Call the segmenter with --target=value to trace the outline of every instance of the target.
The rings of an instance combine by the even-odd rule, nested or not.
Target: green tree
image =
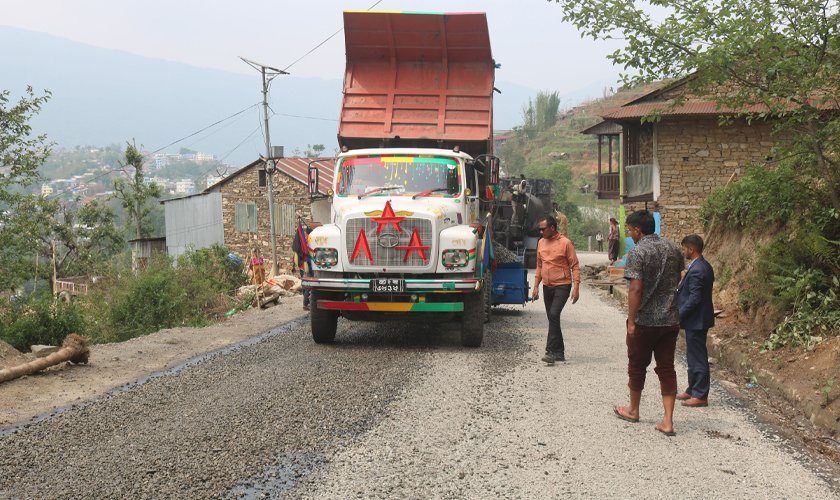
[[[783,1],[747,0],[655,0],[652,11],[646,11],[634,0],[555,0],[563,8],[564,20],[571,22],[586,36],[596,39],[624,38],[627,45],[608,56],[613,62],[632,72],[632,76],[624,75],[625,83],[635,84],[693,75],[688,84],[690,93],[712,99],[723,109],[747,109],[738,116],[748,120],[772,118],[777,132],[792,139],[783,154],[800,157],[805,167],[801,172],[815,189],[825,190],[835,210],[840,211],[840,114],[826,111],[840,109],[840,2],[836,0],[787,0]]]
[[[148,204],[161,196],[161,189],[157,184],[144,182],[144,158],[133,143],[128,143],[125,154],[125,163],[120,162],[125,179],[120,178],[114,181],[114,191],[113,198],[120,200],[127,216],[126,227],[130,224],[133,228],[133,238],[145,238],[151,235],[151,226],[147,217],[153,209]]]
[[[534,99],[529,99],[528,104],[523,107],[523,125],[522,130],[529,139],[535,138],[538,133],[543,132],[554,126],[556,122],[560,104],[560,98],[558,92],[549,93],[540,91]]]
[[[19,286],[33,271],[31,229],[41,221],[31,209],[41,206],[43,201],[40,197],[26,193],[26,189],[41,180],[37,170],[49,155],[51,146],[44,135],[33,136],[29,122],[49,99],[49,92],[37,97],[29,86],[24,94],[15,104],[10,104],[10,91],[0,91],[0,246],[3,250],[0,254],[0,289],[9,290]]]
[[[101,273],[113,256],[124,250],[125,241],[122,234],[115,224],[115,214],[111,208],[94,200],[74,210],[65,207],[61,212],[61,216],[55,226],[55,233],[61,245],[61,252],[57,260],[58,276],[88,275]]]

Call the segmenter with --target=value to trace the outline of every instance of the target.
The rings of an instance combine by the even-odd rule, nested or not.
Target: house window
[[[267,183],[267,177],[266,170],[262,169],[261,169],[259,170],[258,171],[258,186],[261,187],[266,187]]]
[[[235,208],[235,230],[238,232],[242,232],[257,233],[257,226],[256,203],[236,203]]]
[[[275,223],[275,232],[282,236],[294,236],[297,227],[296,222],[296,206],[293,204],[280,204],[274,206],[275,215],[274,219]]]

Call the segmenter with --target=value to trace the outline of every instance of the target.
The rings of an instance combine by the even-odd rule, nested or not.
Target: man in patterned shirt
[[[626,220],[626,231],[637,245],[626,256],[625,278],[629,281],[626,343],[627,347],[630,402],[629,406],[616,406],[613,411],[621,419],[632,422],[639,422],[639,407],[647,369],[653,355],[656,361],[655,371],[659,378],[664,410],[663,420],[654,427],[664,435],[674,436],[673,413],[677,391],[676,373],[674,367],[674,356],[679,327],[679,315],[677,293],[685,258],[677,245],[654,234],[655,222],[652,214],[645,210],[631,213]]]

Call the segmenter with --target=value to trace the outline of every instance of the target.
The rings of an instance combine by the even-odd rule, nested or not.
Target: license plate
[[[371,292],[400,292],[404,291],[404,280],[400,279],[373,279],[371,282]]]

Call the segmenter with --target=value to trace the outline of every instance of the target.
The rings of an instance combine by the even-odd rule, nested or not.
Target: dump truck
[[[499,159],[493,155],[493,102],[495,62],[492,57],[486,16],[482,13],[433,14],[378,12],[344,12],[346,63],[338,136],[341,153],[336,159],[333,182],[329,187],[330,221],[313,230],[307,240],[312,272],[302,283],[312,291],[310,317],[313,340],[317,343],[334,342],[339,316],[352,320],[413,320],[423,322],[460,321],[462,345],[476,348],[482,344],[485,322],[490,317],[492,278],[492,189],[487,188],[498,182]],[[316,165],[309,168],[309,194],[317,196],[320,181]]]

